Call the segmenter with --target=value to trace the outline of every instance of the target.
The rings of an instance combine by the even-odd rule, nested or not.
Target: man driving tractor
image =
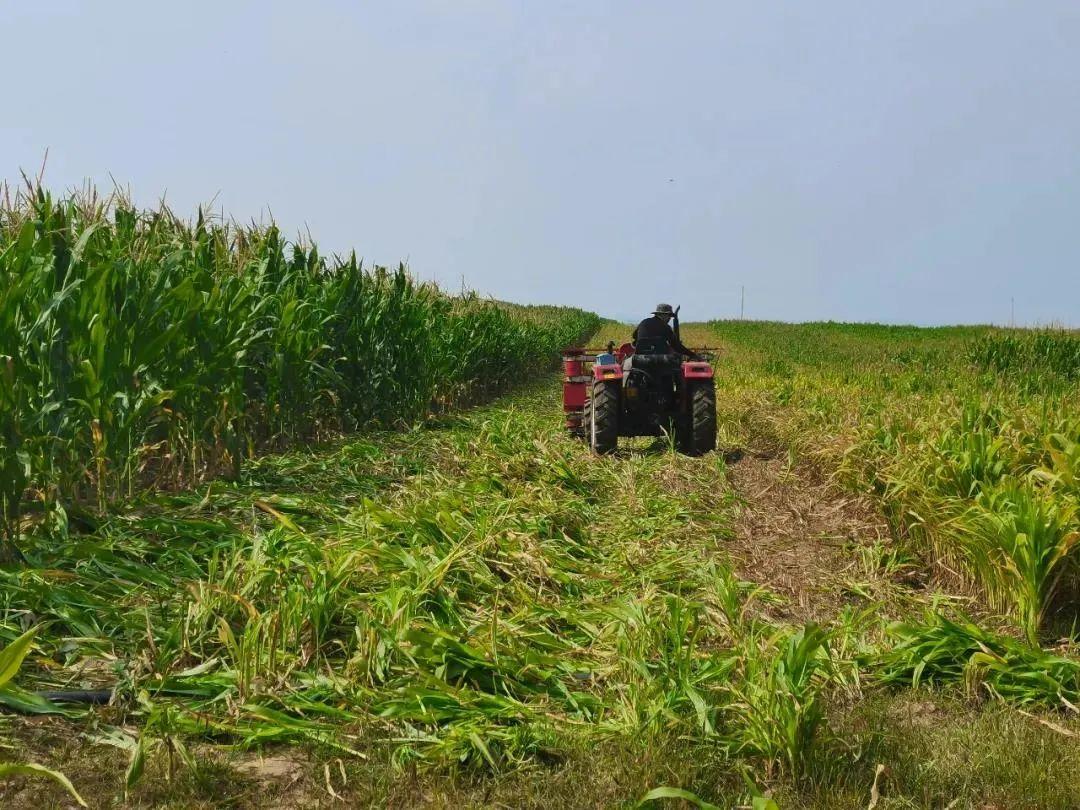
[[[659,303],[653,311],[652,316],[641,321],[632,333],[632,340],[636,346],[637,342],[642,339],[661,338],[666,340],[672,351],[696,359],[696,353],[684,346],[669,324],[676,314],[671,305],[666,303]]]
[[[565,354],[564,410],[567,414],[567,427],[577,435],[586,437],[595,453],[604,454],[616,451],[619,437],[649,436],[671,437],[680,452],[697,456],[716,448],[717,418],[714,373],[710,363],[683,344],[680,337],[678,309],[668,304],[658,304],[650,317],[640,322],[633,332],[633,343],[615,347],[613,340],[604,352],[570,348]]]

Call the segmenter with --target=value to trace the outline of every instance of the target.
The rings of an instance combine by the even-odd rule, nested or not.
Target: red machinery
[[[685,453],[698,455],[715,449],[716,437],[715,390],[712,365],[706,360],[687,360],[671,352],[666,343],[640,341],[638,348],[627,342],[616,349],[612,341],[606,349],[572,348],[563,352],[565,374],[563,396],[566,427],[572,434],[587,439],[595,453],[607,453],[616,449],[619,436],[651,436],[674,435],[678,448]]]

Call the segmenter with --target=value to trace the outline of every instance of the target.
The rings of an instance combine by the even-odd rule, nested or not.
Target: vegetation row
[[[58,199],[36,188],[0,205],[0,538],[16,536],[25,506],[63,520],[62,511],[97,505],[147,489],[191,484],[213,475],[236,475],[242,461],[260,448],[276,448],[362,426],[412,420],[428,411],[495,392],[553,359],[560,348],[597,326],[597,316],[577,309],[509,306],[467,295],[451,296],[411,278],[404,268],[366,270],[355,255],[327,258],[305,241],[288,241],[275,226],[241,226],[200,215],[192,224],[163,207],[142,212],[120,197],[101,198],[92,193]]]

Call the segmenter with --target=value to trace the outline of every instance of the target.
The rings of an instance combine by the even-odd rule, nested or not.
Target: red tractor
[[[673,435],[679,450],[690,455],[699,455],[715,450],[717,425],[713,366],[706,360],[688,360],[672,350],[665,339],[647,339],[624,344],[616,349],[612,341],[605,351],[577,348],[564,351],[565,380],[563,397],[567,428],[572,434],[585,438],[596,453],[605,454],[616,450],[619,436],[656,436]]]

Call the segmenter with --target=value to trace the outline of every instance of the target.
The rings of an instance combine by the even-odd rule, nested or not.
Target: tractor
[[[604,350],[573,348],[564,351],[564,407],[567,431],[588,441],[594,453],[606,454],[616,450],[619,436],[673,436],[678,451],[691,455],[699,455],[715,450],[717,426],[714,375],[711,364],[707,360],[687,359],[672,350],[665,338],[638,340],[636,344],[625,343],[618,347],[612,341]]]

